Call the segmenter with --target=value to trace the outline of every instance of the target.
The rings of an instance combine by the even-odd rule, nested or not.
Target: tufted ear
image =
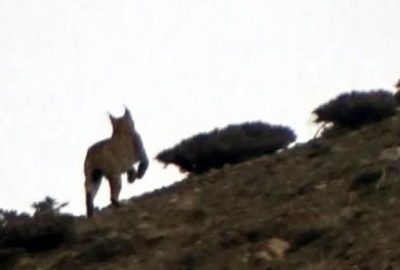
[[[114,127],[114,124],[116,120],[116,118],[109,112],[107,112],[107,113],[112,124]]]
[[[124,105],[125,111],[125,116],[131,115],[129,109],[125,106]]]
[[[124,119],[128,119],[129,121],[133,122],[133,120],[130,112],[128,108],[125,106],[125,108]]]

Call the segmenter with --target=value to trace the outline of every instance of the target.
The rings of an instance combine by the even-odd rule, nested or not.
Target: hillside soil
[[[169,187],[126,201],[121,208],[104,208],[95,218],[88,220],[82,217],[76,219],[76,240],[52,250],[34,253],[20,251],[8,265],[9,269],[95,270],[118,269],[169,270],[245,270],[249,269],[290,270],[296,269],[307,270],[340,269],[381,270],[400,269],[400,153],[397,148],[400,144],[400,120],[397,116],[373,125],[369,125],[357,130],[333,136],[316,139],[269,156],[265,156],[240,164],[209,172],[203,175],[191,176]]]

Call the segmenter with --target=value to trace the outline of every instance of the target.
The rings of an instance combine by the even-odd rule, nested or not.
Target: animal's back
[[[137,152],[135,148],[131,137],[127,136],[120,136],[118,137],[114,137],[99,142],[93,145],[88,149],[86,157],[84,166],[86,175],[94,170],[100,170],[103,174],[108,175],[120,174],[127,171],[137,160]]]

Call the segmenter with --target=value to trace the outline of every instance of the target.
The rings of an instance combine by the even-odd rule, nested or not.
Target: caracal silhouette
[[[121,117],[117,118],[109,114],[113,130],[112,135],[110,138],[97,142],[88,149],[84,165],[85,180],[86,202],[87,217],[92,217],[94,213],[94,200],[100,185],[103,176],[107,178],[110,184],[111,204],[117,207],[120,205],[118,200],[121,189],[121,174],[127,173],[128,183],[133,183],[136,178],[141,179],[148,168],[149,162],[140,136],[135,129],[133,120],[129,110],[125,107],[125,114]],[[134,166],[137,162],[139,165],[137,171]]]

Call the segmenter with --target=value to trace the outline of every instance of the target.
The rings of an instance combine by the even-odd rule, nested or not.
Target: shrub
[[[16,220],[28,219],[29,217],[30,216],[26,213],[16,213],[18,212],[14,210],[10,210],[0,209],[0,227],[3,227],[7,225],[8,223],[18,221]]]
[[[382,90],[374,90],[369,92],[353,91],[349,93],[344,93],[317,108],[312,112],[316,114],[317,118],[315,122],[333,123],[333,127],[352,129],[357,128],[366,124],[376,122],[391,116],[395,114],[397,104],[393,94],[390,92]]]
[[[68,215],[44,215],[40,216],[19,218],[9,222],[4,226],[0,228],[0,248],[22,248],[29,252],[43,251],[54,248],[62,244],[67,243],[75,238],[74,222],[73,217]]]
[[[21,248],[29,252],[43,251],[57,247],[62,244],[68,243],[75,238],[75,231],[74,216],[63,214],[59,214],[59,210],[66,205],[65,203],[58,206],[58,202],[50,197],[46,197],[43,201],[33,204],[32,207],[36,209],[34,216],[32,217],[26,214],[19,214],[15,211],[10,211],[0,210],[3,216],[2,226],[0,228],[0,248]]]
[[[156,158],[160,161],[166,164],[174,164],[180,167],[184,171],[195,173],[202,173],[207,171],[212,168],[220,168],[226,164],[234,164],[242,162],[261,155],[271,154],[282,148],[287,146],[296,139],[296,136],[290,128],[282,126],[276,126],[259,122],[253,122],[227,126],[222,129],[216,129],[210,132],[196,135],[183,141],[172,148],[165,150],[158,154]]]
[[[68,205],[68,202],[60,203],[55,199],[49,196],[46,196],[43,200],[32,204],[32,208],[36,209],[35,210],[34,216],[48,214],[52,214],[56,215],[59,214],[61,209]]]

